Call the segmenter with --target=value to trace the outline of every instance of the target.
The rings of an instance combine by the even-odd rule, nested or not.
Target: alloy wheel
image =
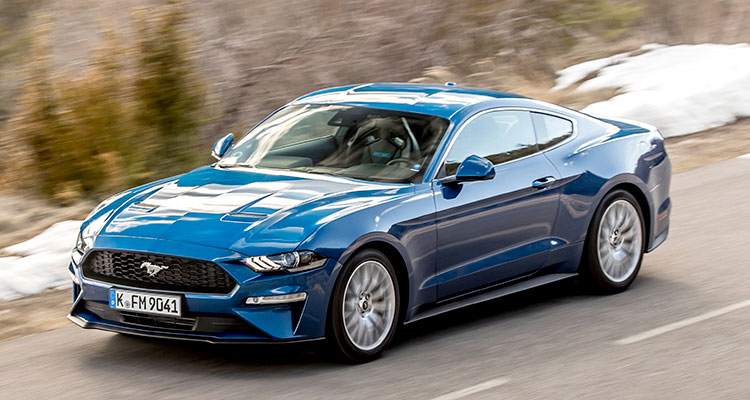
[[[368,351],[376,348],[382,344],[386,339],[396,318],[396,297],[393,279],[384,265],[376,260],[366,260],[357,266],[346,284],[342,309],[345,331],[350,342],[361,351]]]
[[[639,214],[633,204],[623,199],[618,199],[610,204],[603,214],[599,227],[597,247],[599,261],[603,274],[612,281],[619,283],[628,279],[635,271],[642,255],[642,226]]]

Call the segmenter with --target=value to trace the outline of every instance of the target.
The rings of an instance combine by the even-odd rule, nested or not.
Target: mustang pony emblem
[[[168,269],[169,269],[169,267],[160,265],[153,264],[149,262],[143,262],[140,266],[140,268],[145,268],[147,273],[151,277],[153,277],[163,270]]]

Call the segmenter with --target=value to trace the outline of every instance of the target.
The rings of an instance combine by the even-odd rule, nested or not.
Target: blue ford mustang
[[[218,141],[212,150],[217,163],[120,193],[97,206],[83,224],[69,269],[74,283],[75,302],[69,317],[78,326],[146,336],[216,342],[280,342],[328,339],[341,354],[356,362],[376,358],[389,344],[398,326],[464,306],[576,276],[596,292],[613,293],[626,289],[636,277],[644,254],[666,240],[670,209],[669,188],[671,168],[660,133],[652,127],[630,122],[598,119],[565,108],[511,94],[450,85],[368,84],[327,89],[303,96],[271,114],[236,143],[231,133]]]

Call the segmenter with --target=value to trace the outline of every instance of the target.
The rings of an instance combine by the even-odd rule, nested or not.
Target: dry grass
[[[750,3],[740,0],[512,0],[503,1],[469,0],[458,2],[439,0],[292,0],[281,2],[270,0],[234,0],[206,1],[188,0],[191,15],[190,28],[195,38],[195,57],[203,76],[211,78],[207,90],[213,119],[201,129],[201,147],[206,148],[225,131],[243,132],[275,108],[304,93],[324,87],[373,81],[406,81],[418,79],[441,83],[448,80],[475,86],[506,90],[575,107],[585,106],[585,100],[572,93],[549,93],[557,70],[570,64],[634,49],[647,42],[691,43],[709,40],[726,43],[746,41],[750,32]],[[102,39],[101,26],[110,26],[128,32],[128,10],[162,4],[167,0],[122,0],[115,2],[80,0],[57,2],[35,0],[36,8],[50,13],[56,68],[83,68]],[[436,70],[447,72],[451,79],[435,74]]]
[[[214,104],[214,120],[204,128],[204,145],[225,130],[242,131],[277,107],[306,92],[323,87],[372,81],[407,81],[418,77],[431,66],[447,66],[463,77],[493,72],[477,64],[489,59],[530,81],[550,83],[563,55],[593,48],[611,50],[614,31],[624,33],[642,8],[638,0],[511,0],[500,2],[485,0],[450,2],[442,0],[415,0],[407,2],[388,0],[294,0],[285,1],[257,0],[250,3],[244,0],[203,1],[189,0],[191,31],[195,37],[196,59],[204,75],[212,78],[208,93]],[[125,11],[141,6],[150,7],[160,4],[165,0],[122,0],[114,3],[94,0],[75,0],[63,2],[47,2],[38,8],[50,14],[55,63],[58,68],[78,68],[90,61],[92,49],[102,40],[101,26],[113,26],[126,33],[128,21]],[[513,89],[505,82],[502,89]]]
[[[6,302],[0,302],[0,342],[32,334],[60,328],[70,325],[70,322],[65,318],[72,304],[72,290],[52,290],[40,294]]]
[[[685,136],[669,138],[666,139],[666,148],[673,165],[673,173],[677,173],[700,167],[701,166],[734,158],[746,154],[750,154],[750,119],[746,118],[732,124]]]
[[[28,196],[24,194],[0,193],[0,243],[0,249],[31,238],[55,223],[66,220],[81,220],[95,207],[95,203],[90,201],[80,201],[68,206],[62,206],[54,202]]]

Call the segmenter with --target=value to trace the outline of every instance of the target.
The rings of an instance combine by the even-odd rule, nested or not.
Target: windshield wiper
[[[289,170],[294,171],[307,173],[316,174],[331,174],[331,172],[327,171],[323,172],[325,171],[316,170],[315,167],[296,167]]]
[[[239,167],[246,168],[256,168],[255,166],[247,163],[224,164],[217,163],[216,165],[221,168],[235,168]]]

